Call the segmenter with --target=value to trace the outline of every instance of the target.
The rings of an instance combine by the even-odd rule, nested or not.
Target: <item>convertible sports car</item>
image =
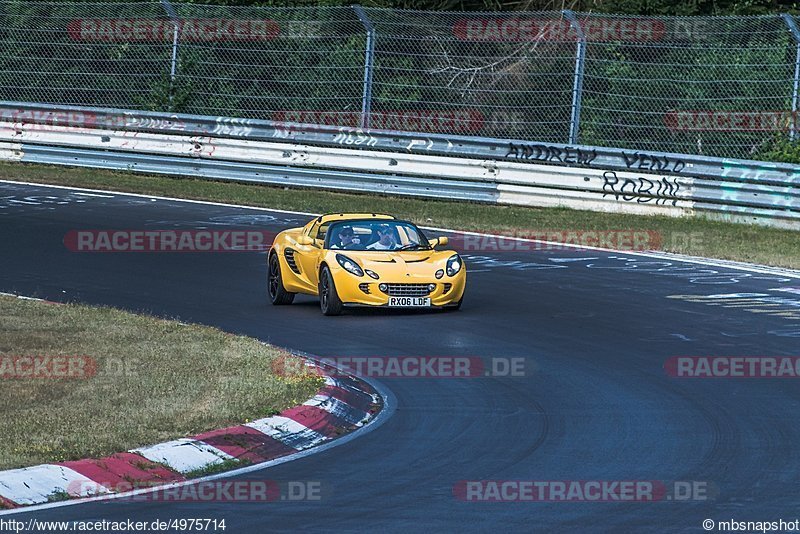
[[[414,224],[387,215],[373,214],[330,214],[316,217],[303,227],[285,230],[277,235],[267,257],[269,298],[274,305],[291,304],[296,293],[319,295],[322,314],[339,315],[345,306],[367,306],[401,308],[460,308],[466,284],[466,270],[462,260],[455,251],[434,250],[438,246],[448,245],[446,236],[428,240]]]

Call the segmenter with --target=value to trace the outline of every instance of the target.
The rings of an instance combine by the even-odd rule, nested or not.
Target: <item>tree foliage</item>
[[[379,7],[426,10],[465,10],[469,11],[488,10],[513,10],[546,11],[570,9],[576,11],[606,13],[654,15],[757,15],[786,12],[796,13],[800,11],[800,3],[792,1],[770,0],[363,0],[364,7]],[[353,0],[172,0],[173,3],[191,3],[200,5],[293,7],[304,6],[348,6],[354,4]],[[92,0],[96,2],[113,2],[116,0]],[[146,2],[153,0],[132,0]],[[86,0],[73,0],[77,3]]]

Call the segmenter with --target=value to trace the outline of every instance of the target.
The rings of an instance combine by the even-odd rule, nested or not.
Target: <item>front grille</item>
[[[391,296],[398,296],[419,297],[426,296],[430,294],[428,287],[428,284],[402,283],[388,283],[385,293]]]
[[[447,294],[451,289],[452,288],[452,284],[450,283],[445,283],[443,289],[443,294]]]
[[[284,256],[287,263],[291,270],[296,273],[300,275],[300,271],[296,263],[294,256],[295,251],[291,248],[287,248],[284,252]]]
[[[359,284],[359,289],[363,292],[367,294],[370,294],[370,284],[368,283],[363,283]]]

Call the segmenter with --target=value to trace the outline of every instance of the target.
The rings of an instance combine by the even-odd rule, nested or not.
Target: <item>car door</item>
[[[295,255],[295,259],[301,270],[310,290],[316,291],[317,289],[319,275],[318,273],[323,253],[324,237],[324,228],[319,223],[315,223],[305,235],[311,239],[311,244],[297,244]],[[320,232],[321,227],[323,230],[322,234]],[[322,235],[323,239],[319,238]]]

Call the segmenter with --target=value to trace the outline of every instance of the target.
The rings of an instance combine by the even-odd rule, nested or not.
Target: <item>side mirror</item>
[[[309,246],[314,245],[314,240],[308,236],[306,235],[300,235],[296,240],[296,241],[298,245]]]
[[[434,239],[429,240],[429,243],[431,247],[442,246],[446,246],[449,242],[449,241],[448,237],[442,236],[439,237]]]

